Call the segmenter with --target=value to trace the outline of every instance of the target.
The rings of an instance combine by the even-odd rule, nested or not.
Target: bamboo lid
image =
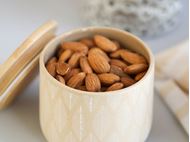
[[[37,29],[19,46],[5,62],[1,65],[0,66],[0,110],[9,106],[14,99],[19,93],[26,85],[26,84],[34,78],[31,77],[33,73],[34,75],[34,71],[37,67],[39,58],[39,55],[47,43],[54,37],[55,37],[55,32],[57,25],[58,24],[54,21],[49,21],[41,26]]]

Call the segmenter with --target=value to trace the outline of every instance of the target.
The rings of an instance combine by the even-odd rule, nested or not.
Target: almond
[[[135,83],[135,80],[128,76],[124,77],[121,77],[121,82],[125,85],[123,86],[127,87]]]
[[[114,65],[119,67],[123,69],[123,68],[127,67],[127,65],[124,61],[117,59],[111,59],[110,62],[111,65]]]
[[[78,67],[79,65],[79,60],[82,55],[83,57],[83,54],[79,52],[77,52],[73,54],[69,60],[68,63],[72,68]]]
[[[83,91],[87,91],[86,86],[84,85],[80,86],[76,88]]]
[[[50,75],[52,75],[54,78],[56,75],[56,63],[48,63],[46,66],[46,68]]]
[[[100,48],[94,47],[96,48],[91,48],[89,52],[91,52],[91,54],[95,53],[93,54],[99,54],[103,57],[108,61],[110,61],[110,59],[106,53],[102,50]]]
[[[146,73],[146,71],[144,72],[142,72],[136,75],[135,77],[135,81],[139,81]]]
[[[136,53],[135,53],[128,51],[123,51],[125,52],[121,52],[121,54],[120,54],[122,59],[131,64],[135,64],[146,63],[146,59],[142,56]]]
[[[127,49],[118,49],[120,50],[116,50],[116,51],[111,53],[110,56],[111,58],[115,58],[119,59],[121,57],[121,53]]]
[[[123,85],[125,84],[118,82],[113,84],[109,87],[108,87],[106,91],[112,91],[121,89],[125,86]]]
[[[92,50],[90,50],[88,54],[88,59],[89,63],[93,70],[97,73],[104,73],[109,72],[110,68],[110,66],[108,62],[101,54],[96,51]]]
[[[111,41],[116,45],[117,49],[117,51],[120,47],[120,45],[118,41],[114,40]]]
[[[87,74],[85,81],[86,89],[91,92],[95,92],[100,91],[101,85],[100,81],[97,75],[93,73],[88,73],[90,74]]]
[[[80,72],[82,71],[78,68],[74,68],[70,70],[64,77],[64,78],[66,82],[73,76],[79,73]]]
[[[115,74],[121,77],[129,76],[124,72],[123,71],[120,67],[113,65],[111,65],[110,72],[111,73]]]
[[[88,73],[92,73],[93,72],[88,62],[87,57],[83,56],[81,57],[80,58],[80,66],[83,72]]]
[[[105,37],[101,35],[96,35],[94,36],[94,40],[96,44],[96,45],[106,52],[112,52],[117,50],[117,47],[112,41]]]
[[[123,87],[127,87],[133,84],[140,79],[145,75],[149,65],[145,57],[128,49],[123,48],[118,41],[105,37],[101,35],[95,35],[93,38],[89,37],[81,39],[77,41],[72,41],[64,42],[58,45],[56,53],[53,58],[48,61],[46,65],[47,71],[56,79],[63,84],[65,84],[70,87],[85,91],[93,92],[106,91],[112,91],[122,89]]]
[[[65,84],[65,82],[64,78],[60,75],[56,75],[56,79],[63,84]]]
[[[68,80],[67,84],[69,87],[76,88],[80,86],[81,86],[82,83],[85,78],[86,74],[83,72],[81,72],[73,76]]]
[[[59,62],[56,64],[56,70],[57,74],[62,75],[64,75],[68,73],[70,69],[70,67],[67,63],[63,63]]]
[[[112,84],[120,80],[120,77],[119,76],[112,73],[101,73],[103,74],[99,74],[98,76],[101,83],[106,84]]]
[[[84,44],[90,48],[91,47],[95,46],[95,44],[93,40],[93,39],[86,38],[79,41]]]
[[[57,62],[57,58],[55,57],[53,57],[49,59],[47,63],[48,64],[56,63]]]
[[[124,72],[126,72],[128,74],[137,74],[142,72],[146,70],[147,70],[148,66],[147,64],[135,64],[128,66],[124,68]]]
[[[65,49],[69,49],[75,52],[81,52],[85,54],[87,54],[88,50],[88,48],[85,44],[78,42],[63,42],[61,45],[62,48]]]
[[[68,50],[63,51],[60,56],[59,58],[59,62],[64,62],[68,60],[71,56],[73,52],[71,50],[67,49]]]

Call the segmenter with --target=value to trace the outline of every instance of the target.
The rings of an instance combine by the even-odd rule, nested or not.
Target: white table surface
[[[32,31],[44,22],[50,19],[54,19],[58,21],[59,25],[58,34],[71,29],[81,27],[86,25],[81,19],[78,11],[80,10],[82,3],[78,0],[32,0],[33,1],[25,0],[1,0],[0,3],[0,61],[1,64]],[[0,142],[46,142],[41,132],[39,122],[39,110],[38,89],[39,81],[37,76],[34,81],[24,90],[13,105],[4,111],[0,112]],[[151,132],[146,142],[188,142],[188,137],[172,114],[167,107],[162,101],[159,96],[155,92],[154,111],[154,116],[152,128]],[[149,45],[155,54],[165,49],[173,46],[188,38],[188,30],[189,32],[188,23],[188,0],[182,0],[184,8],[180,19],[180,23],[178,27],[172,31],[167,34],[157,37],[150,39],[144,39]]]

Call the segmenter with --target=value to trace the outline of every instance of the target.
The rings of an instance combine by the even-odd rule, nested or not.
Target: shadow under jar
[[[62,34],[51,41],[47,44],[40,57],[40,123],[44,135],[49,142],[143,142],[147,137],[151,128],[152,120],[153,98],[154,67],[154,58],[149,48],[143,42],[135,36],[127,32],[120,30],[111,28],[99,27],[90,27],[88,28],[83,28]],[[45,65],[49,58],[55,54],[58,45],[64,41],[75,41],[87,37],[91,37],[97,34],[99,34],[118,41],[125,47],[143,55],[147,60],[149,64],[149,69],[142,79],[131,86],[116,91],[104,92],[88,92],[74,89],[62,84],[52,77],[46,70]]]

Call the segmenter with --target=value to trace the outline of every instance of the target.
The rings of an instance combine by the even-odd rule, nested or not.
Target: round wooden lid
[[[37,29],[21,44],[5,62],[1,65],[0,66],[0,109],[6,108],[26,85],[27,83],[33,79],[31,76],[38,65],[39,55],[47,43],[54,37],[55,37],[55,31],[57,27],[57,23],[54,21],[49,21],[41,26]]]

